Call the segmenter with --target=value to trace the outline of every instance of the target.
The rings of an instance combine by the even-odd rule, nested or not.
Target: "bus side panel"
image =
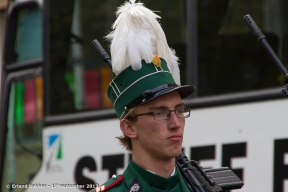
[[[186,155],[192,159],[198,160],[204,168],[216,168],[224,166],[229,166],[243,179],[245,184],[241,192],[262,191],[273,191],[273,182],[275,178],[279,183],[283,182],[283,192],[288,191],[287,182],[281,175],[285,175],[288,165],[288,145],[281,145],[281,142],[288,143],[288,131],[286,123],[287,116],[285,112],[288,101],[286,100],[269,101],[259,102],[211,108],[205,108],[192,110],[191,117],[186,120],[185,133],[183,148]],[[85,182],[90,184],[92,187],[103,183],[114,174],[121,174],[131,158],[130,154],[121,147],[118,141],[115,137],[121,135],[118,118],[107,121],[101,121],[61,126],[53,126],[44,129],[43,136],[43,146],[44,156],[41,169],[35,178],[32,183],[48,184],[46,185],[47,192],[54,186],[59,191],[64,187],[70,188],[71,191],[80,191],[82,187],[85,187]],[[274,174],[274,169],[280,166],[283,173]],[[285,160],[279,163],[279,156]],[[80,184],[78,186],[72,185],[76,183]],[[63,184],[72,184],[70,186]]]

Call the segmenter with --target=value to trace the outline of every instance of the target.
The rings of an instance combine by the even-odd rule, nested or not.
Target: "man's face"
[[[185,119],[178,118],[174,112],[171,112],[170,118],[166,120],[156,121],[152,115],[138,116],[137,121],[133,125],[137,133],[137,137],[133,143],[133,150],[141,150],[144,156],[145,154],[150,155],[156,158],[165,159],[170,159],[176,157],[180,154],[182,147],[183,136],[185,121]],[[185,107],[180,96],[178,92],[175,91],[159,97],[143,105],[137,106],[136,110],[136,114],[146,113],[148,112],[160,110],[173,110]]]

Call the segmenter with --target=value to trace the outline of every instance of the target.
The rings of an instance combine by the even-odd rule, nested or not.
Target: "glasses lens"
[[[158,110],[160,111],[155,111],[153,114],[155,120],[164,120],[169,118],[169,111],[165,110]]]
[[[190,109],[188,108],[184,108],[180,109],[176,109],[175,112],[178,118],[188,118],[190,115]]]
[[[157,120],[166,120],[170,118],[171,114],[172,111],[168,110],[161,110],[153,112],[154,119]],[[180,108],[182,109],[177,109],[173,110],[178,118],[182,118],[181,119],[190,117],[190,108]]]
[[[184,108],[184,113],[183,114],[184,118],[186,118],[190,117],[190,108]]]

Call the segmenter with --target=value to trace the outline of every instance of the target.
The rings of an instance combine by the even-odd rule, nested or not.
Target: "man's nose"
[[[169,128],[172,129],[177,129],[181,127],[180,120],[177,116],[175,112],[176,111],[171,111],[169,121]]]

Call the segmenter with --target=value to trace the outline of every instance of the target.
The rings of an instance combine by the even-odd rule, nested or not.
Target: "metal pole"
[[[197,39],[198,35],[198,6],[197,0],[187,0],[187,29],[187,43],[186,47],[187,47],[186,51],[187,63],[186,62],[187,68],[186,74],[187,78],[187,84],[191,84],[197,87],[198,83],[198,43]],[[194,93],[190,98],[197,97],[198,93],[197,88]]]

